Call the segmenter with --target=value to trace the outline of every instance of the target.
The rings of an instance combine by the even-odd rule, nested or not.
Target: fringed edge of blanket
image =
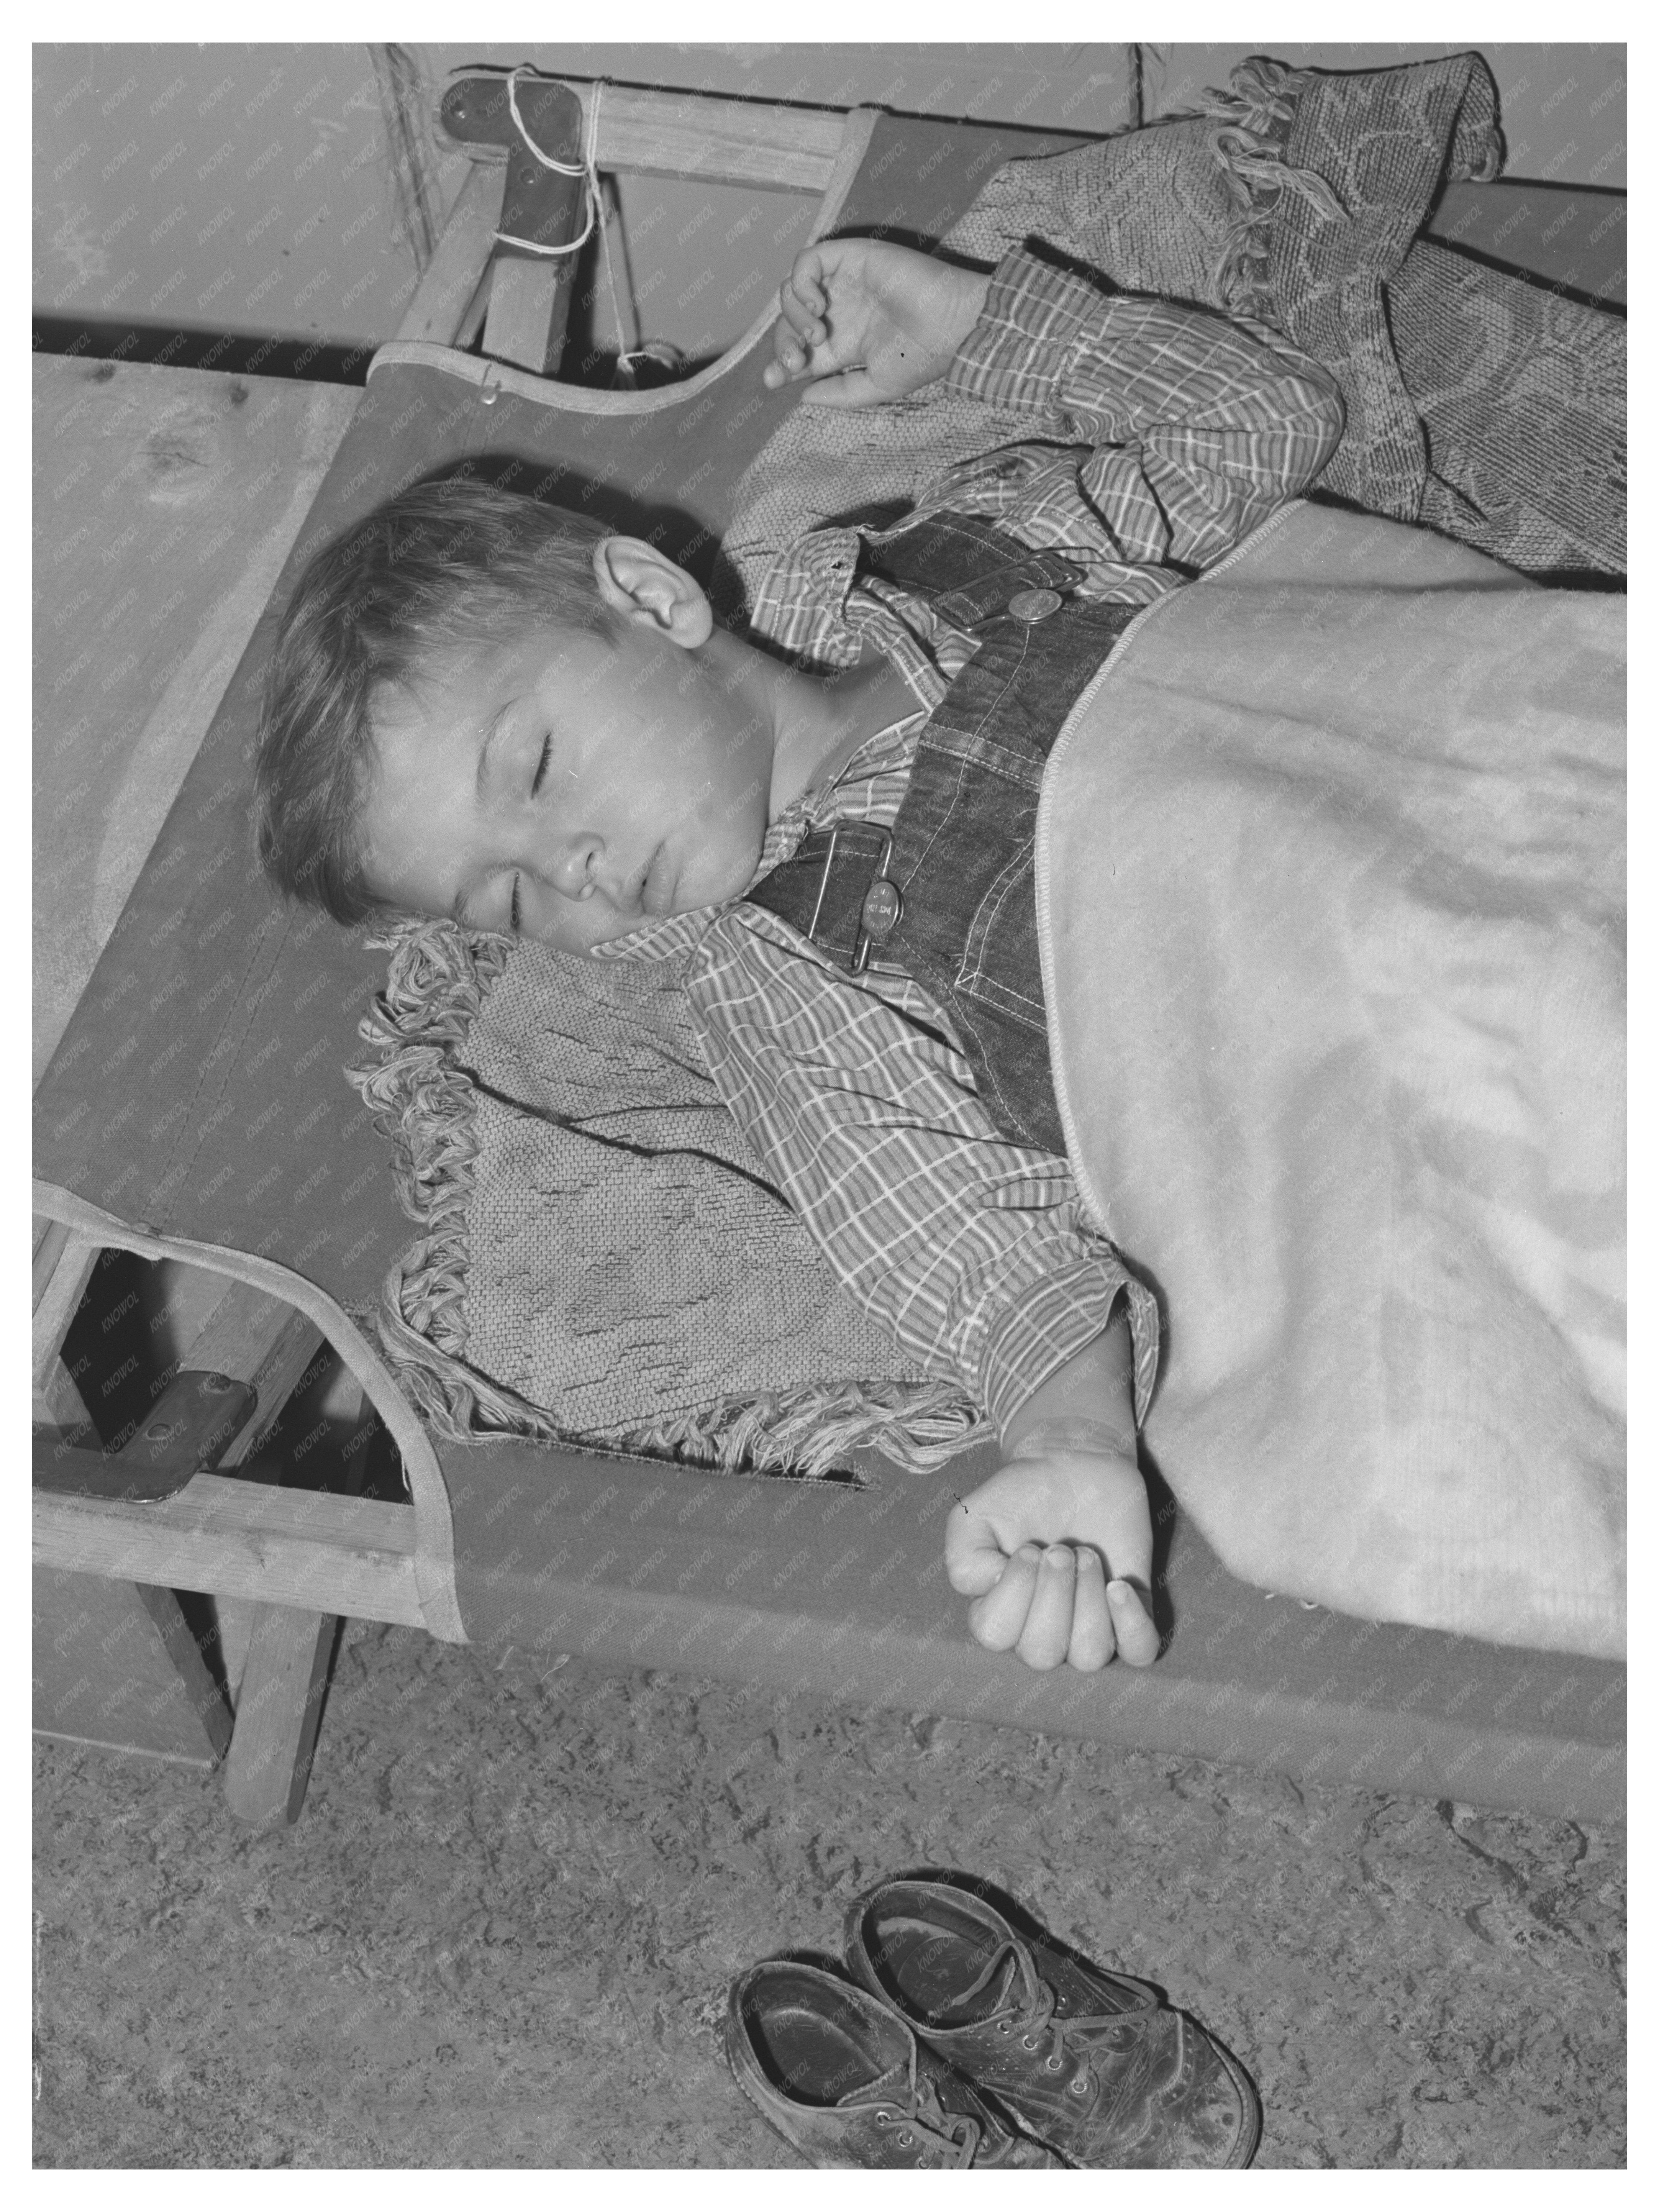
[[[598,1445],[725,1469],[824,1474],[854,1449],[875,1449],[906,1472],[927,1473],[994,1432],[972,1397],[957,1382],[839,1382],[805,1384],[755,1397],[726,1396],[640,1425],[572,1434],[542,1407],[469,1364],[464,1309],[467,1272],[466,1219],[478,1150],[472,1084],[448,1066],[511,955],[507,943],[430,921],[400,923],[368,941],[391,956],[386,984],[358,1027],[372,1058],[346,1071],[392,1149],[394,1183],[404,1211],[426,1231],[387,1272],[374,1322],[383,1352],[410,1403],[437,1437],[459,1443],[505,1433],[574,1448]]]
[[[428,1344],[447,1359],[464,1360],[466,1339],[463,1307],[466,1285],[466,1217],[478,1147],[471,1083],[449,1066],[509,956],[507,945],[487,937],[470,944],[457,927],[410,921],[368,939],[369,946],[391,953],[386,984],[358,1027],[374,1057],[345,1071],[392,1150],[394,1185],[402,1209],[428,1232],[392,1270],[384,1286],[380,1318],[383,1346],[402,1367],[412,1343]]]
[[[727,1469],[787,1470],[810,1475],[826,1474],[855,1450],[874,1449],[906,1472],[927,1474],[995,1431],[969,1395],[958,1384],[939,1381],[922,1384],[885,1382],[811,1384],[751,1400],[722,1399],[704,1412],[690,1412],[651,1428],[627,1432],[626,1448]]]
[[[1285,158],[1298,90],[1306,74],[1259,54],[1249,58],[1231,73],[1229,92],[1207,88],[1197,114],[1213,120],[1207,141],[1237,210],[1213,266],[1217,295],[1230,313],[1276,324],[1275,305],[1269,276],[1272,226],[1285,193],[1303,198],[1324,220],[1340,219],[1349,213],[1329,183],[1316,171],[1291,167]]]
[[[1298,99],[1321,73],[1297,70],[1264,55],[1254,55],[1231,72],[1228,92],[1206,88],[1200,107],[1181,119],[1212,118],[1208,143],[1237,212],[1223,241],[1213,270],[1218,296],[1229,311],[1283,327],[1269,276],[1273,225],[1286,192],[1302,199],[1323,221],[1352,216],[1327,179],[1313,169],[1291,166],[1286,155]],[[1503,163],[1503,141],[1494,119],[1488,127],[1477,115],[1468,125],[1461,122],[1448,156],[1449,174],[1483,182],[1499,175]]]

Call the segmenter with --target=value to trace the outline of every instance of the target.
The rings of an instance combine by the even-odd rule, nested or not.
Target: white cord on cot
[[[602,83],[596,83],[587,112],[584,155],[580,163],[568,164],[544,153],[529,131],[519,110],[515,81],[527,65],[521,65],[509,74],[507,82],[510,114],[524,145],[542,167],[564,175],[583,177],[587,219],[579,237],[565,245],[549,246],[501,231],[495,232],[495,240],[545,258],[557,258],[575,252],[592,236],[599,196],[595,153]]]
[[[507,85],[510,114],[525,145],[541,166],[562,174],[583,177],[586,217],[582,231],[576,239],[562,246],[545,246],[498,230],[495,239],[548,258],[573,254],[587,242],[601,214],[600,234],[607,283],[617,337],[619,368],[635,359],[648,357],[642,346],[629,349],[622,348],[623,320],[609,241],[609,219],[596,162],[599,116],[605,81],[594,81],[587,112],[583,157],[580,163],[566,163],[544,152],[526,127],[517,102],[516,79],[529,66],[521,64],[508,74]]]

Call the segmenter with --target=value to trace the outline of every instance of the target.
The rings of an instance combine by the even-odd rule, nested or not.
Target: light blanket
[[[1407,526],[1296,503],[1200,581],[1146,610],[1077,705],[1052,753],[1038,827],[1038,899],[1059,1103],[1085,1200],[1159,1292],[1167,1323],[1164,1367],[1145,1440],[1163,1475],[1230,1570],[1256,1584],[1356,1613],[1540,1647],[1612,1656],[1624,1649],[1624,602],[1530,586],[1481,556]]]

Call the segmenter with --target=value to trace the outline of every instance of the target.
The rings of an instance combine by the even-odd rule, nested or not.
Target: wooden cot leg
[[[224,1771],[227,1807],[236,1819],[258,1828],[291,1825],[297,1820],[305,1799],[333,1651],[343,1623],[342,1616],[263,1602],[254,1608],[248,1654],[236,1703],[235,1726]],[[359,1392],[357,1418],[364,1432],[348,1465],[345,1490],[355,1496],[361,1489],[367,1467],[368,1404]]]
[[[226,1800],[234,1817],[259,1826],[292,1824],[304,1804],[330,1663],[343,1617],[266,1602],[254,1607],[249,1652],[232,1720],[229,1706],[172,1589],[140,1583],[134,1586],[190,1696],[214,1753],[225,1759]],[[307,1371],[323,1340],[314,1324],[279,1299],[227,1278],[224,1289],[180,1360],[185,1368],[223,1373],[255,1386],[258,1415],[234,1441],[218,1464],[227,1473],[249,1458]],[[79,1393],[62,1362],[61,1346],[100,1251],[57,1223],[36,1222],[33,1255],[32,1383],[35,1419],[68,1431],[90,1425]],[[356,1400],[361,1437],[348,1465],[345,1491],[356,1495],[367,1473],[368,1403],[360,1390]]]
[[[171,1663],[185,1686],[191,1708],[201,1724],[215,1759],[222,1760],[233,1740],[232,1709],[184,1614],[179,1601],[173,1589],[154,1585],[134,1585],[139,1600],[156,1626]]]
[[[313,1323],[277,1299],[228,1279],[181,1364],[224,1372],[256,1387],[258,1416],[229,1446],[221,1464],[231,1466],[246,1459],[308,1368],[323,1339]],[[75,1437],[93,1426],[78,1389],[64,1363],[61,1349],[102,1249],[61,1224],[39,1217],[34,1221],[32,1258],[32,1388],[33,1419]],[[222,1759],[234,1740],[230,1707],[172,1588],[144,1583],[132,1586],[155,1625],[215,1756]]]
[[[277,1605],[260,1604],[254,1610],[252,1635],[224,1774],[225,1802],[236,1820],[258,1827],[292,1825],[298,1818],[307,1788],[328,1673],[342,1619]]]
[[[261,1603],[254,1610],[253,1635],[227,1743],[215,1742],[226,1755],[224,1787],[233,1815],[259,1826],[292,1822],[303,1802],[327,1668],[338,1625],[337,1617],[300,1613],[290,1607]],[[225,1473],[246,1462],[313,1361],[323,1339],[314,1325],[282,1300],[232,1280],[182,1358],[188,1368],[223,1372],[253,1384],[259,1396],[256,1418],[232,1443],[219,1464]]]

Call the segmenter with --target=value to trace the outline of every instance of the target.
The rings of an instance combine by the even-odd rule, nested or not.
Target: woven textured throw
[[[378,1317],[381,1342],[410,1399],[437,1432],[455,1440],[492,1430],[667,1454],[701,1463],[822,1474],[855,1447],[874,1447],[902,1467],[927,1470],[990,1431],[955,1376],[926,1374],[842,1290],[803,1223],[767,1180],[705,1070],[676,962],[591,961],[428,921],[401,924],[380,941],[392,954],[386,988],[361,1029],[370,1054],[350,1075],[392,1146],[398,1197],[422,1233],[388,1275]]]
[[[1416,236],[1443,179],[1491,179],[1502,164],[1494,85],[1480,57],[1469,53],[1390,70],[1333,76],[1255,64],[1257,134],[1291,172],[1318,174],[1340,208],[1334,220],[1304,195],[1288,195],[1264,220],[1265,317],[1329,367],[1341,385],[1347,414],[1345,438],[1321,485],[1375,514],[1425,524],[1531,573],[1587,566],[1620,574],[1626,565],[1626,326],[1621,318],[1565,299]]]
[[[1427,473],[1417,520],[1534,575],[1582,568],[1622,575],[1626,567],[1626,325],[1621,318],[1570,300],[1425,240],[1419,240],[1386,289],[1389,320],[1407,391],[1424,428]]]

